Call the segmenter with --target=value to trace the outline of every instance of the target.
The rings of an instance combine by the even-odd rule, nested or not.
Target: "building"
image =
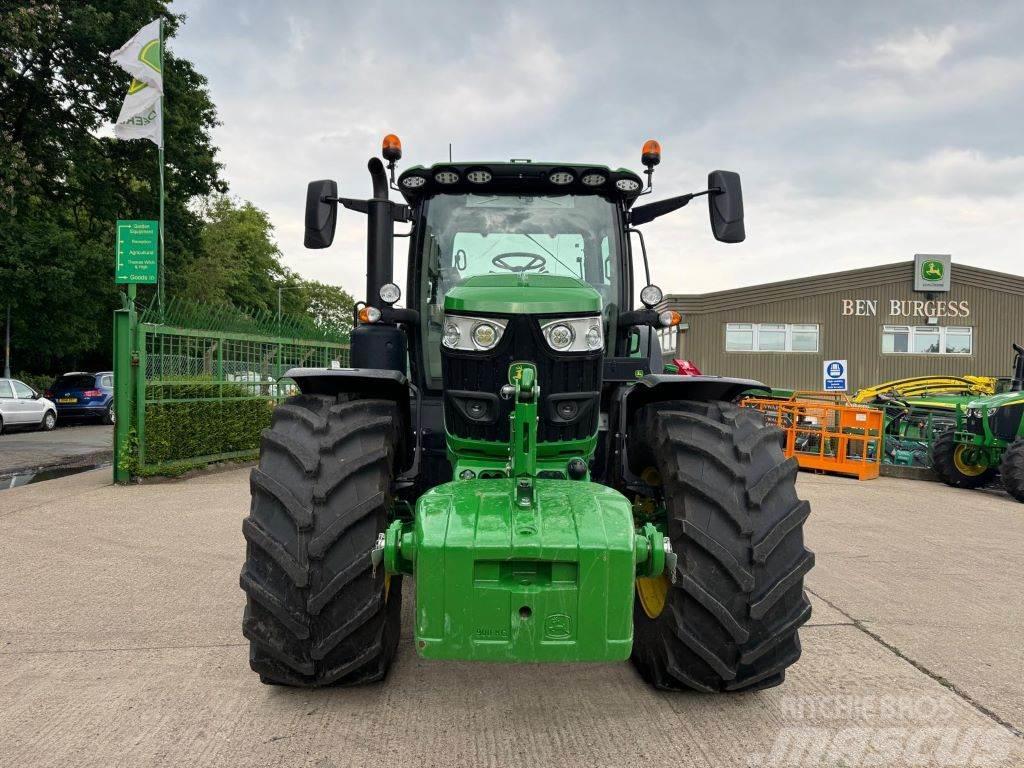
[[[665,355],[691,360],[705,373],[756,379],[777,388],[821,391],[830,378],[830,388],[854,390],[893,379],[929,375],[978,375],[1009,376],[1012,372],[1012,341],[1024,345],[1024,278],[951,262],[948,256],[918,256],[912,261],[698,295],[668,295],[659,308],[680,311],[684,320],[678,331],[661,334]],[[844,366],[831,366],[831,376],[824,371],[829,361],[846,361]]]

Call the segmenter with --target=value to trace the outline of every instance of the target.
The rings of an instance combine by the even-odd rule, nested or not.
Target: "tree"
[[[190,262],[184,270],[176,294],[197,301],[212,303],[229,302],[241,307],[268,310],[276,310],[276,286],[287,282],[288,275],[280,261],[281,253],[273,237],[273,227],[266,213],[249,202],[234,200],[222,194],[206,200],[200,207],[202,225],[199,238],[199,256]]]
[[[199,208],[201,214],[200,253],[185,269],[177,294],[192,301],[211,304],[230,303],[241,308],[276,312],[279,287],[282,312],[288,315],[309,314],[320,327],[347,334],[352,326],[353,299],[344,289],[305,279],[281,264],[281,252],[274,239],[273,227],[266,213],[251,203],[220,195],[206,200]]]
[[[102,368],[110,364],[110,312],[118,303],[113,278],[114,227],[116,219],[156,218],[158,168],[155,147],[148,141],[123,141],[99,136],[103,127],[114,122],[131,79],[106,57],[153,17],[164,16],[166,37],[171,38],[184,18],[169,12],[166,3],[158,0],[93,0],[89,2],[25,2],[0,4],[0,306],[13,306],[12,338],[15,366],[44,370],[88,364]],[[191,200],[226,191],[210,134],[218,119],[203,78],[189,62],[165,52],[164,83],[170,109],[165,114],[166,172],[166,261],[168,291],[179,288],[188,263],[199,249],[203,221],[188,205]]]
[[[317,281],[303,281],[303,293],[304,311],[313,317],[318,326],[340,333],[347,334],[351,332],[354,321],[353,314],[354,298],[342,288],[325,284]]]

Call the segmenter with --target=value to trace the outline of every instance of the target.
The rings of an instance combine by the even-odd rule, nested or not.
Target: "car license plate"
[[[58,403],[63,404],[73,404],[78,402],[78,399],[73,397],[58,398]]]

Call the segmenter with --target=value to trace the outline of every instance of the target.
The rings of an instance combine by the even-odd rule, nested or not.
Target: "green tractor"
[[[989,484],[998,473],[1007,492],[1017,501],[1024,502],[1024,348],[1014,343],[1014,375],[1007,391],[972,400],[962,407],[957,407],[956,428],[939,436],[934,443],[932,459],[934,468],[944,482],[957,488],[977,488]]]
[[[383,680],[399,644],[403,577],[414,578],[414,644],[423,658],[512,662],[633,661],[643,677],[658,688],[740,692],[778,685],[801,653],[797,630],[812,613],[802,582],[815,561],[802,536],[810,505],[796,496],[797,462],[784,458],[780,432],[733,403],[743,392],[766,390],[755,381],[665,374],[655,332],[681,319],[658,308],[663,292],[652,284],[639,226],[707,195],[714,237],[729,244],[745,239],[740,178],[734,172],[714,171],[705,190],[638,206],[661,156],[656,141],[644,146],[647,184],[635,172],[598,165],[512,161],[415,166],[394,177],[401,144],[388,135],[381,160],[371,158],[372,199],[339,198],[335,181],[312,181],[307,194],[305,246],[320,249],[332,244],[339,205],[368,216],[367,295],[351,338],[351,368],[296,368],[287,373],[301,392],[276,408],[251,477],[251,511],[243,526],[248,551],[240,580],[247,597],[242,630],[250,642],[250,664],[264,683],[309,687]],[[407,305],[393,279],[393,238],[408,237]],[[634,309],[634,237],[639,244],[646,281]],[[401,192],[405,203],[389,201],[389,188]],[[412,224],[396,235],[394,222]]]

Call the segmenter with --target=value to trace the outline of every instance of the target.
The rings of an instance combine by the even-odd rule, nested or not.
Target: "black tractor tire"
[[[391,401],[300,394],[274,409],[271,427],[262,434],[259,466],[251,472],[251,510],[242,527],[248,550],[239,583],[248,596],[243,618],[243,633],[250,642],[250,665],[264,683],[302,687],[357,684],[383,680],[395,654],[400,631],[401,579],[386,577],[382,567],[373,568],[370,554],[387,523],[400,426],[399,411]]]
[[[957,466],[957,452],[960,447],[956,442],[953,429],[942,433],[935,439],[932,449],[932,467],[941,480],[952,487],[964,489],[972,489],[984,486],[991,482],[996,473],[996,468],[987,468],[977,474],[971,474],[961,471]]]
[[[804,576],[814,565],[814,554],[804,547],[803,526],[811,507],[796,496],[797,461],[782,454],[783,432],[765,424],[758,413],[723,402],[675,401],[646,406],[638,415],[635,437],[660,479],[667,515],[667,533],[678,559],[674,582],[665,581],[664,608],[652,618],[638,595],[634,609],[634,641],[632,659],[643,678],[660,689],[709,692],[758,690],[783,683],[786,669],[801,657],[798,628],[810,618],[811,606],[803,587]]]
[[[1002,458],[1000,466],[1000,473],[1004,487],[1011,497],[1020,502],[1024,502],[1024,437],[1017,439],[1005,452]]]

